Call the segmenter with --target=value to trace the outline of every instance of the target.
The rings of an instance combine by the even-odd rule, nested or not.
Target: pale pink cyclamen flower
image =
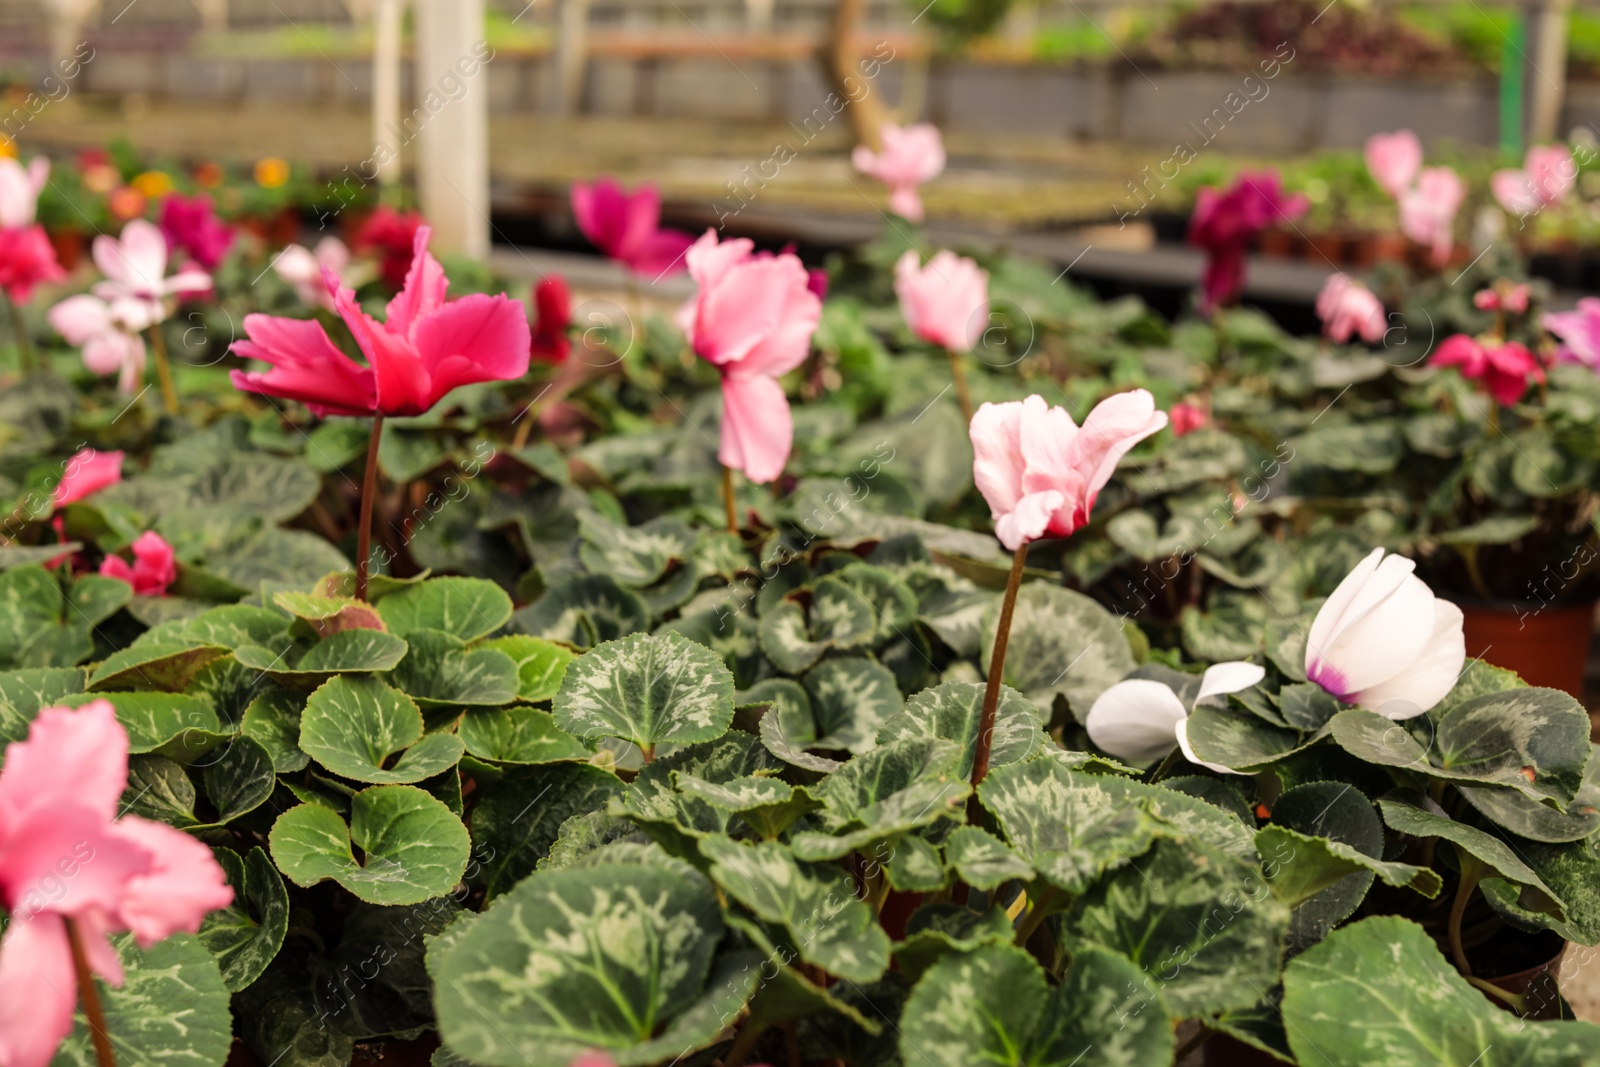
[[[212,275],[194,268],[186,268],[169,277],[165,276],[169,252],[166,240],[158,227],[142,219],[134,219],[125,226],[119,239],[104,235],[97,237],[92,247],[94,261],[106,278],[93,286],[93,293],[110,304],[112,316],[130,330],[136,332],[163,321],[172,313],[167,297],[201,294],[212,289]]]
[[[16,159],[0,158],[0,288],[12,302],[20,304],[28,302],[39,285],[60,280],[65,276],[44,228],[35,222],[38,195],[47,181],[50,167],[48,158],[37,156],[24,168]]]
[[[107,935],[127,929],[144,948],[180,931],[196,932],[206,913],[227,906],[234,896],[208,847],[179,830],[134,816],[117,817],[126,782],[129,742],[109,700],[96,700],[79,709],[44,707],[33,722],[27,739],[8,746],[0,773],[0,901],[11,918],[0,948],[0,1063],[8,1067],[46,1067],[73,1026],[77,986],[66,922],[76,923],[91,970],[111,985],[120,985],[124,974]]]
[[[969,258],[958,256],[948,250],[938,251],[925,266],[919,266],[918,252],[908,249],[896,263],[894,285],[904,319],[915,336],[954,352],[970,352],[989,325],[988,274]]]
[[[125,581],[132,586],[136,595],[151,597],[165,596],[168,588],[177,576],[176,560],[172,545],[154,531],[147,531],[133,541],[130,547],[135,560],[131,566],[119,556],[107,555],[99,568],[100,575]]]
[[[1526,283],[1513,284],[1502,281],[1491,287],[1477,291],[1473,298],[1474,306],[1481,310],[1502,311],[1517,314],[1525,313],[1529,306],[1530,286]]]
[[[1586,297],[1579,300],[1574,310],[1564,312],[1546,313],[1541,320],[1543,327],[1562,342],[1556,357],[1561,362],[1580,363],[1600,374],[1600,298]]]
[[[1466,184],[1451,168],[1442,166],[1422,169],[1416,186],[1405,191],[1399,202],[1400,228],[1410,239],[1430,247],[1434,264],[1441,266],[1448,261],[1453,245],[1453,222],[1467,191]]]
[[[931,124],[919,124],[903,128],[887,122],[881,129],[883,149],[877,153],[865,145],[857,145],[852,153],[852,164],[859,171],[883,182],[890,190],[889,206],[894,213],[913,222],[921,222],[924,217],[924,208],[917,187],[942,173],[946,163],[946,156],[939,130]]]
[[[81,294],[66,299],[52,307],[47,316],[53,328],[71,344],[82,348],[82,358],[86,368],[98,376],[119,375],[118,388],[121,393],[131,394],[137,391],[143,378],[146,356],[145,342],[132,324],[118,318],[119,311],[126,312],[131,308],[128,303],[109,304],[95,295]],[[131,305],[135,314],[142,315],[137,305]]]
[[[82,449],[67,461],[62,476],[53,493],[53,506],[59,508],[83,499],[122,481],[121,471],[125,453],[121,451],[102,452],[92,449]]]
[[[1423,148],[1416,134],[1408,129],[1387,134],[1375,134],[1366,141],[1364,156],[1369,172],[1379,186],[1391,197],[1398,200],[1411,184],[1422,164]]]
[[[1323,323],[1324,336],[1338,343],[1347,343],[1353,334],[1370,343],[1381,342],[1386,332],[1387,326],[1382,303],[1370,290],[1354,282],[1344,273],[1336,273],[1329,276],[1316,299],[1315,312]]]
[[[1021,402],[984,403],[974,415],[969,431],[975,454],[974,473],[975,483],[990,507],[999,539],[1010,550],[1045,536],[1066,537],[1087,523],[1100,491],[1112,476],[1121,458],[1142,440],[1168,425],[1167,413],[1156,410],[1151,393],[1138,389],[1110,396],[1092,409],[1080,428],[1064,408],[1050,406],[1036,394]]]
[[[1414,574],[1415,561],[1377,548],[1350,572],[1318,611],[1308,635],[1305,665],[1307,677],[1336,698],[1398,721],[1421,715],[1442,700],[1454,687],[1466,660],[1462,612],[1454,603],[1436,598],[1430,588]]]
[[[349,271],[351,256],[349,249],[338,237],[328,236],[319,241],[314,251],[298,244],[290,244],[283,249],[273,263],[274,272],[294,289],[303,304],[335,310],[333,297],[323,279],[325,271],[341,278],[342,282],[354,288],[360,284]]]
[[[1174,404],[1169,411],[1170,426],[1175,437],[1181,437],[1205,427],[1211,422],[1205,407],[1185,401],[1181,401]]]
[[[0,158],[0,229],[25,229],[35,222],[38,196],[48,181],[50,162],[45,156],[35,156],[26,167],[14,158]]]
[[[743,472],[753,483],[769,483],[781,475],[792,447],[793,417],[779,377],[799,366],[808,355],[811,337],[820,319],[822,302],[809,287],[807,271],[796,256],[786,253],[774,256],[754,254],[752,241],[739,239],[719,242],[714,229],[709,229],[686,253],[687,269],[699,287],[695,297],[678,312],[677,322],[696,354],[718,368],[722,377],[723,411],[718,459],[724,466]]]
[[[1491,190],[1496,200],[1506,212],[1523,218],[1562,201],[1577,182],[1577,166],[1569,150],[1565,145],[1534,146],[1527,151],[1523,168],[1496,171],[1491,178]]]

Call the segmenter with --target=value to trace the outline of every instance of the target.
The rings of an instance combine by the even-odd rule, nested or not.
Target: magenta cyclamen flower
[[[715,230],[708,229],[684,257],[698,288],[696,296],[679,311],[678,323],[696,354],[718,368],[722,376],[723,411],[718,461],[760,485],[779,478],[792,448],[793,418],[779,377],[804,362],[821,313],[821,301],[810,287],[807,271],[794,254],[758,255],[747,238],[718,242]]]
[[[14,159],[0,158],[0,289],[15,303],[27,303],[38,285],[60,280],[65,276],[43,226],[35,223],[37,198],[47,180],[50,167],[48,158],[34,157],[26,169]]]
[[[122,480],[122,469],[125,453],[121,451],[100,452],[93,449],[82,449],[68,460],[53,495],[53,504],[57,509],[88,497]]]
[[[98,574],[127,582],[132,586],[136,595],[151,597],[165,596],[168,588],[177,577],[176,560],[172,545],[154,531],[146,531],[130,545],[130,550],[134,558],[131,565],[119,556],[109,554],[102,562]]]
[[[1244,287],[1247,249],[1257,236],[1272,225],[1293,221],[1306,211],[1309,202],[1303,195],[1285,195],[1279,174],[1271,170],[1242,173],[1224,193],[1209,187],[1199,190],[1188,233],[1188,243],[1206,252],[1207,260],[1202,277],[1200,309],[1204,315],[1238,298]]]
[[[1535,354],[1521,344],[1492,337],[1478,338],[1458,333],[1446,339],[1434,350],[1428,361],[1431,366],[1446,367],[1455,366],[1466,379],[1477,381],[1499,404],[1510,405],[1519,401],[1530,383],[1545,380],[1544,370]]]
[[[883,182],[890,190],[889,209],[909,221],[920,222],[924,217],[924,209],[918,191],[919,186],[939,175],[945,167],[946,156],[939,130],[931,124],[919,124],[903,128],[887,122],[881,129],[882,151],[875,152],[865,145],[858,145],[852,152],[852,164],[859,171]]]
[[[612,178],[601,178],[591,184],[576,181],[571,188],[571,204],[577,225],[587,238],[607,256],[621,263],[635,273],[653,280],[685,270],[684,255],[695,239],[687,232],[660,228],[660,194],[652,183],[641,184],[630,193]]]
[[[1087,523],[1101,489],[1107,484],[1122,457],[1136,445],[1168,424],[1167,413],[1156,410],[1152,394],[1141,389],[1114,395],[1095,405],[1080,428],[1064,408],[1049,406],[1038,394],[1020,402],[984,403],[975,414],[969,430],[975,454],[974,481],[990,507],[997,537],[1010,550],[1045,536],[1066,537]]]
[[[235,232],[216,216],[210,196],[185,197],[178,194],[169,194],[161,202],[160,228],[169,245],[185,252],[207,271],[213,270],[222,262],[234,240]]]
[[[26,739],[8,746],[0,773],[0,904],[9,914],[9,926],[0,945],[0,1063],[8,1067],[46,1067],[73,1025],[77,988],[67,923],[75,923],[92,971],[115,986],[124,980],[120,963],[107,938],[112,933],[130,930],[145,948],[179,931],[195,932],[206,913],[227,906],[234,896],[208,846],[179,830],[133,816],[117,817],[128,773],[129,740],[109,701],[96,700],[76,710],[60,707],[41,709]]]

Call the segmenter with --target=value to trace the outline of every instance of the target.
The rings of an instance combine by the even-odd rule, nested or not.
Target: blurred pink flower
[[[1338,343],[1347,343],[1354,333],[1369,343],[1379,343],[1386,333],[1387,325],[1382,302],[1369,290],[1342,273],[1336,273],[1329,276],[1318,296],[1315,307],[1317,315],[1322,322],[1325,336]]]
[[[1556,358],[1563,362],[1581,363],[1600,374],[1600,298],[1586,297],[1579,300],[1573,310],[1545,314],[1540,321],[1543,327],[1562,342]]]
[[[212,287],[212,277],[204,271],[187,268],[167,278],[168,248],[166,240],[156,226],[142,219],[134,219],[126,224],[119,239],[105,235],[97,236],[92,247],[94,261],[106,278],[93,286],[93,293],[110,304],[113,317],[132,331],[137,332],[162,321],[170,314],[165,298],[208,292]]]
[[[107,935],[129,929],[144,948],[179,931],[196,931],[207,912],[227,906],[234,896],[208,847],[180,830],[132,816],[116,818],[126,782],[129,742],[109,700],[95,700],[78,709],[46,707],[34,719],[27,739],[8,746],[0,773],[0,898],[10,911],[10,924],[0,945],[0,1062],[7,1067],[46,1067],[73,1026],[77,987],[66,921],[75,922],[91,969],[111,985],[120,985],[124,974]]]
[[[1489,344],[1483,339],[1457,333],[1440,343],[1428,360],[1430,365],[1440,367],[1456,366],[1464,378],[1477,381],[1501,405],[1512,405],[1520,399],[1531,382],[1543,381],[1546,375],[1536,356],[1523,345],[1513,342]]]
[[[20,304],[30,300],[36,287],[42,284],[58,281],[66,276],[56,257],[54,249],[43,226],[36,224],[22,228],[0,228],[0,286],[12,302]]]
[[[1207,426],[1211,420],[1207,412],[1202,406],[1183,401],[1174,404],[1169,411],[1170,426],[1175,437],[1181,437]]]
[[[184,251],[206,270],[214,270],[224,259],[236,236],[233,228],[222,222],[215,213],[211,198],[203,194],[190,198],[172,192],[161,200],[160,228],[170,247]]]
[[[574,182],[570,191],[572,208],[576,223],[585,236],[608,257],[621,263],[636,274],[656,279],[685,270],[683,259],[686,251],[694,242],[693,236],[680,230],[660,228],[660,195],[654,183],[644,183],[629,192],[613,179],[604,176],[593,183]]]
[[[37,198],[49,179],[50,160],[43,156],[35,156],[26,167],[14,158],[0,157],[0,229],[25,229],[33,224],[36,218]]]
[[[387,205],[380,205],[361,225],[354,242],[357,250],[362,252],[375,251],[380,258],[379,270],[380,278],[392,289],[397,291],[404,287],[412,265],[416,242],[416,234],[423,226],[422,216],[414,211],[401,212]],[[344,274],[341,269],[336,268],[336,273]]]
[[[883,182],[890,190],[890,210],[914,223],[924,219],[924,210],[917,187],[941,174],[947,161],[939,130],[931,124],[919,124],[903,128],[887,122],[881,129],[883,151],[875,152],[866,145],[857,145],[852,153],[852,163],[857,170]]]
[[[53,505],[58,508],[85,498],[123,480],[121,471],[125,453],[121,451],[100,452],[93,449],[84,449],[73,455],[67,462],[53,495]]]
[[[1528,308],[1530,288],[1527,283],[1513,284],[1502,281],[1490,287],[1476,292],[1473,297],[1474,305],[1481,310],[1503,311],[1518,314],[1526,312]]]
[[[1415,178],[1423,160],[1423,148],[1416,134],[1408,129],[1391,133],[1374,135],[1366,141],[1364,156],[1369,171],[1376,182],[1389,196],[1398,200]]]
[[[136,595],[154,597],[165,596],[167,589],[177,576],[174,548],[155,531],[146,531],[130,545],[134,560],[131,566],[119,556],[107,555],[99,568],[100,575],[121,580],[131,585]]]
[[[292,287],[302,302],[310,306],[333,310],[334,306],[332,295],[323,281],[325,271],[341,277],[345,277],[350,261],[350,251],[338,237],[328,236],[319,241],[314,251],[298,244],[291,244],[285,247],[273,261],[273,269],[281,279]]]
[[[1150,392],[1140,389],[1113,395],[1092,408],[1081,429],[1063,407],[1050,407],[1037,393],[1020,402],[986,403],[975,413],[969,431],[975,454],[974,481],[990,507],[998,539],[1011,550],[1044,536],[1066,537],[1088,522],[1099,492],[1111,478],[1121,458],[1139,442],[1168,425],[1168,414],[1157,410]]]
[[[92,295],[80,293],[53,306],[47,315],[52,327],[71,344],[82,348],[82,358],[86,368],[98,376],[119,373],[118,390],[130,395],[138,389],[144,373],[146,353],[143,339],[115,318],[112,305]]]
[[[970,352],[989,324],[988,273],[980,269],[972,259],[958,256],[948,250],[938,251],[925,266],[919,266],[918,252],[908,249],[896,263],[894,286],[905,322],[916,336],[953,352]]]
[[[269,372],[231,371],[234,386],[243,391],[298,400],[319,415],[423,415],[456,387],[480,382],[520,378],[528,369],[531,337],[524,306],[506,295],[473,294],[447,302],[448,281],[440,264],[427,250],[430,228],[417,229],[411,267],[401,292],[388,303],[386,322],[376,323],[355,302],[354,295],[331,271],[324,274],[325,285],[367,361],[365,365],[355,362],[332,343],[322,325],[316,321],[255,314],[243,319],[248,340],[233,343],[237,355],[271,364]]]
[[[793,424],[788,402],[778,378],[804,362],[821,312],[821,301],[808,286],[807,271],[794,254],[757,255],[747,238],[718,242],[715,230],[709,229],[685,254],[688,271],[699,287],[695,297],[679,311],[677,321],[695,353],[718,368],[722,375],[723,411],[718,461],[760,485],[779,478],[792,448]]]
[[[1447,263],[1453,246],[1453,221],[1467,191],[1465,183],[1450,167],[1424,168],[1420,173],[1417,184],[1402,195],[1399,207],[1400,229],[1412,240],[1430,247],[1434,264],[1441,266]]]
[[[1560,202],[1576,184],[1577,166],[1569,150],[1565,145],[1534,146],[1527,151],[1523,168],[1496,171],[1491,178],[1491,191],[1504,210],[1513,215],[1526,216]]]
[[[542,362],[559,364],[565,362],[570,353],[572,343],[567,333],[572,324],[570,287],[563,276],[552,273],[533,286],[531,293],[535,310],[531,346],[531,357]]]
[[[1275,171],[1243,172],[1225,192],[1207,186],[1199,191],[1189,227],[1188,243],[1208,254],[1201,282],[1200,311],[1205,315],[1238,298],[1244,287],[1247,249],[1260,233],[1276,223],[1293,221],[1306,211],[1309,203],[1303,195],[1284,195],[1280,177]]]

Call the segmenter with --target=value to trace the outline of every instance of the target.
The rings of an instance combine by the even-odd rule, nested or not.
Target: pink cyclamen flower
[[[685,254],[688,271],[699,287],[695,297],[679,311],[677,322],[695,353],[718,368],[722,377],[723,411],[718,459],[724,466],[741,471],[754,483],[768,483],[780,477],[792,446],[793,420],[779,377],[804,362],[821,313],[821,300],[809,289],[806,269],[794,254],[757,255],[747,238],[718,242],[715,230],[709,229]]]
[[[114,306],[93,295],[81,294],[66,299],[53,306],[47,315],[52,327],[71,344],[82,348],[82,358],[86,368],[97,375],[119,374],[118,390],[128,395],[137,391],[143,378],[146,356],[144,341],[129,325],[117,319]]]
[[[173,547],[155,531],[146,531],[130,545],[135,560],[131,566],[119,556],[109,555],[103,560],[99,570],[100,575],[125,581],[132,586],[136,595],[152,597],[165,596],[167,589],[177,577],[176,561]]]
[[[1600,298],[1586,297],[1579,300],[1574,310],[1545,314],[1541,320],[1543,327],[1562,342],[1556,357],[1560,362],[1581,363],[1600,374]]]
[[[1174,437],[1181,437],[1207,426],[1210,420],[1207,411],[1201,406],[1184,401],[1179,401],[1169,411],[1169,421]]]
[[[135,333],[162,321],[172,312],[166,298],[208,292],[212,287],[212,278],[207,272],[186,268],[168,278],[166,274],[169,250],[166,239],[156,226],[142,219],[134,219],[125,226],[119,239],[104,235],[98,236],[92,245],[93,258],[106,279],[93,286],[93,293],[110,304],[114,317]]]
[[[1150,392],[1138,389],[1110,396],[1093,408],[1080,428],[1064,408],[1050,406],[1037,394],[1021,402],[984,403],[974,415],[969,431],[975,454],[974,481],[990,507],[1000,541],[1011,550],[1045,536],[1066,537],[1088,522],[1099,492],[1113,475],[1119,460],[1139,442],[1168,425],[1168,414],[1157,410]]]
[[[918,252],[908,249],[896,263],[894,285],[904,319],[915,336],[954,352],[970,352],[989,325],[988,274],[972,260],[947,250],[938,251],[925,266],[919,266]]]
[[[84,449],[73,455],[67,462],[53,495],[53,505],[58,508],[85,498],[107,487],[122,482],[121,472],[125,454],[121,451],[100,452],[93,449]]]
[[[219,219],[214,210],[211,198],[203,194],[191,198],[172,193],[161,201],[160,228],[170,247],[187,253],[205,270],[214,270],[224,259],[234,240],[235,231]]]
[[[1453,222],[1467,191],[1466,183],[1449,167],[1432,167],[1421,170],[1416,186],[1406,191],[1400,199],[1399,218],[1401,231],[1412,240],[1430,247],[1434,264],[1441,266],[1448,261],[1453,245]]]
[[[1465,662],[1463,614],[1455,604],[1436,598],[1430,588],[1414,574],[1415,561],[1375,549],[1351,571],[1319,609],[1308,635],[1305,665],[1307,678],[1343,702],[1355,704],[1395,721],[1416,717],[1434,706],[1453,689]]]
[[[35,222],[38,196],[48,181],[50,162],[45,156],[35,156],[26,167],[13,158],[0,158],[0,229],[25,229]]]
[[[654,183],[644,183],[629,192],[612,178],[601,178],[593,183],[574,182],[570,191],[572,208],[576,223],[585,236],[608,257],[621,263],[636,274],[654,279],[684,270],[683,258],[695,238],[683,231],[660,228],[660,194]]]
[[[1379,186],[1391,197],[1398,200],[1415,178],[1423,160],[1422,145],[1416,134],[1408,129],[1391,133],[1374,135],[1366,141],[1364,156],[1369,172]]]
[[[866,145],[857,145],[852,153],[852,164],[859,171],[883,182],[890,190],[889,206],[893,212],[913,222],[921,222],[924,217],[924,208],[917,190],[919,186],[939,175],[945,167],[946,156],[939,130],[931,124],[919,124],[903,128],[887,122],[881,129],[882,152],[875,152]]]
[[[0,903],[10,914],[9,926],[0,945],[0,1063],[8,1067],[46,1067],[73,1026],[77,987],[66,921],[76,923],[91,969],[105,981],[120,986],[124,975],[107,935],[127,929],[145,948],[179,931],[196,932],[206,913],[229,905],[234,896],[208,847],[178,829],[132,816],[116,817],[126,783],[129,741],[109,701],[98,699],[77,710],[55,707],[41,709],[26,739],[8,746],[0,773]]]
[[[1200,311],[1205,315],[1236,299],[1244,288],[1247,248],[1268,226],[1297,219],[1310,205],[1304,195],[1285,195],[1280,177],[1275,171],[1243,172],[1225,192],[1207,186],[1199,191],[1189,227],[1187,242],[1208,255],[1201,281]]]
[[[249,339],[232,345],[237,355],[271,364],[269,372],[231,371],[232,382],[239,390],[300,401],[318,415],[371,416],[414,416],[426,413],[450,391],[465,384],[520,378],[529,368],[530,332],[523,304],[505,295],[472,294],[447,302],[448,281],[440,264],[426,249],[431,230],[424,225],[416,233],[413,259],[402,290],[387,306],[386,322],[377,323],[356,304],[353,293],[330,271],[324,273],[326,288],[368,362],[358,364],[333,344],[320,322],[253,313],[242,322]]]
[[[1336,273],[1328,277],[1316,301],[1316,313],[1323,323],[1325,337],[1339,343],[1347,343],[1353,334],[1370,343],[1380,342],[1386,333],[1387,325],[1382,303],[1370,290],[1354,282],[1343,273]]]
[[[1501,405],[1510,405],[1519,401],[1530,383],[1544,380],[1545,373],[1536,356],[1526,346],[1513,342],[1500,342],[1493,338],[1478,338],[1458,333],[1444,340],[1428,359],[1429,365],[1441,367],[1456,366],[1463,377],[1480,382],[1483,388]]]
[[[1523,168],[1496,171],[1491,178],[1491,190],[1497,201],[1509,214],[1525,217],[1562,201],[1576,183],[1577,165],[1566,145],[1534,146],[1527,151]]]
[[[293,288],[302,302],[311,306],[334,310],[333,298],[323,280],[325,270],[339,277],[345,276],[350,263],[350,252],[346,245],[336,237],[330,236],[319,241],[314,251],[298,244],[290,244],[283,249],[273,262],[273,269],[279,277]]]
[[[0,229],[0,287],[13,303],[25,303],[30,300],[37,286],[61,280],[67,275],[56,258],[55,251],[43,226],[38,223],[26,227]]]
[[[1513,284],[1502,281],[1491,287],[1475,292],[1473,299],[1474,305],[1481,310],[1502,311],[1517,314],[1525,313],[1529,305],[1530,286],[1526,283]]]

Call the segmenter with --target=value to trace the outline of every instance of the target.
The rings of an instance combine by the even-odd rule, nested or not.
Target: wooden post
[[[433,249],[438,253],[456,253],[486,260],[490,246],[488,158],[488,122],[489,64],[493,56],[484,43],[484,0],[417,0],[414,89],[420,131],[417,167],[420,208],[433,228]]]
[[[587,28],[590,0],[560,0],[560,21],[557,45],[557,110],[564,115],[575,114],[579,109],[584,86],[587,64]]]
[[[376,153],[378,180],[382,186],[393,186],[401,179],[402,169],[398,139],[392,131],[399,127],[401,91],[401,61],[403,0],[377,0],[374,12],[374,41],[372,87],[373,134],[374,145],[387,144],[395,148],[393,153]]]
[[[1527,131],[1529,144],[1555,141],[1562,135],[1559,126],[1566,82],[1567,32],[1571,0],[1535,0],[1526,7],[1527,101]]]

